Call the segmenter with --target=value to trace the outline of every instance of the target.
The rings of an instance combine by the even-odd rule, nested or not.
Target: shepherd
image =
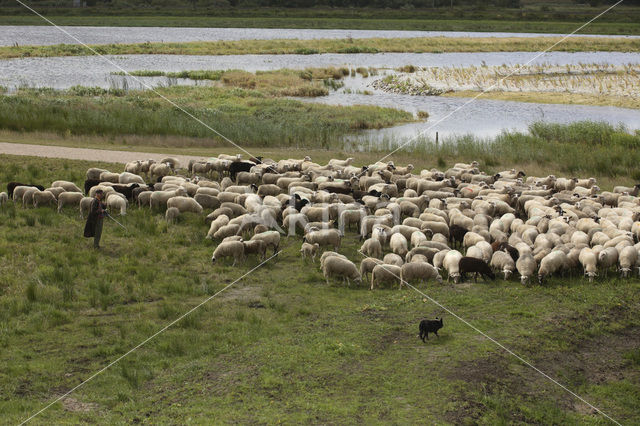
[[[94,237],[94,249],[100,249],[100,242],[103,225],[103,219],[106,214],[106,206],[103,202],[104,196],[104,191],[100,189],[95,192],[95,197],[92,201],[84,231],[84,237],[90,238]]]

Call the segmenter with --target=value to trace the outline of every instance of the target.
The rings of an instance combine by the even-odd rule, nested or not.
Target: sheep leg
[[[435,335],[439,338],[439,336],[437,332],[437,331],[438,330],[434,331]]]

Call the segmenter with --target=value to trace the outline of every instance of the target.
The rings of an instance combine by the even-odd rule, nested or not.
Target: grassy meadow
[[[327,286],[316,266],[299,259],[300,237],[282,240],[283,251],[274,259],[36,418],[36,423],[212,423],[477,423],[607,424],[602,416],[503,352],[446,312],[441,336],[423,344],[417,337],[419,319],[443,315],[443,310],[409,289],[383,288],[370,291],[363,285],[348,288],[337,281]],[[233,268],[228,261],[212,266],[209,259],[215,244],[205,239],[207,228],[202,218],[185,213],[176,225],[167,225],[161,213],[130,208],[126,217],[118,217],[128,232],[106,221],[101,252],[90,250],[91,242],[81,237],[84,224],[74,208],[57,215],[53,208],[24,209],[11,203],[0,207],[0,381],[2,421],[18,423],[258,264],[254,257]],[[506,282],[418,285],[422,291],[516,352],[622,423],[640,423],[637,406],[640,401],[639,338],[640,281],[619,279],[612,274],[591,284],[579,277],[551,279],[546,285],[523,287],[517,281]],[[0,188],[10,179],[48,184],[55,179],[69,179],[81,185],[87,166],[119,169],[112,164],[1,155]],[[354,232],[348,232],[340,251],[357,262],[359,243]]]
[[[558,37],[509,37],[503,38],[481,37],[477,38],[461,37],[426,37],[422,38],[313,39],[309,40],[286,39],[260,40],[177,42],[160,43],[156,42],[90,45],[94,51],[102,55],[147,54],[203,55],[281,54],[306,54],[343,53],[347,54],[396,52],[423,53],[478,52],[537,52],[547,49],[562,39]],[[581,51],[603,51],[636,52],[640,51],[640,39],[615,37],[592,38],[580,37],[571,37],[554,46],[550,51],[576,52]],[[0,47],[0,59],[27,57],[80,56],[95,55],[93,51],[81,45],[71,44],[59,44],[44,46],[32,46],[24,45]]]

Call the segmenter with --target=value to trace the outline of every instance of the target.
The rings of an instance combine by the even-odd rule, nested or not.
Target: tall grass
[[[421,38],[320,39],[308,40],[254,40],[166,43],[113,44],[91,46],[99,54],[169,54],[194,55],[284,54],[337,53],[350,54],[392,52],[435,53],[449,52],[540,51],[546,49],[561,38],[538,37],[490,38],[478,38],[429,37]],[[640,50],[640,40],[620,38],[597,38],[573,37],[553,47],[553,51],[613,51],[636,52]],[[61,44],[48,46],[20,46],[0,47],[0,59],[26,57],[76,56],[92,55],[94,53],[82,46]]]
[[[248,88],[192,87],[176,87],[157,89],[196,116],[236,142],[248,146],[338,146],[344,135],[355,130],[386,127],[413,119],[410,113],[393,109],[370,106],[351,106],[347,107],[305,103],[295,100],[271,98],[257,87],[253,90],[252,73],[228,76],[238,85],[246,84]],[[47,91],[23,90],[14,95],[0,97],[0,128],[21,131],[48,131],[61,134],[84,135],[169,135],[211,138],[211,147],[216,145],[215,137],[203,126],[180,111],[144,92],[129,92],[122,97],[107,93],[97,97],[76,96],[73,92],[51,94]],[[291,95],[300,93],[285,88],[279,93]],[[322,82],[318,83],[323,91],[327,91]]]
[[[450,161],[467,161],[476,160],[490,168],[498,165],[507,166],[511,164],[533,165],[537,168],[559,170],[571,176],[582,176],[589,175],[613,177],[621,176],[640,181],[640,131],[631,133],[622,125],[616,126],[603,122],[584,121],[568,124],[541,122],[532,123],[526,132],[504,131],[495,138],[481,138],[471,135],[444,138],[436,145],[434,139],[422,138],[401,149],[406,152],[428,157],[444,158]],[[387,141],[381,146],[368,146],[374,149],[392,149],[398,145],[398,141]]]

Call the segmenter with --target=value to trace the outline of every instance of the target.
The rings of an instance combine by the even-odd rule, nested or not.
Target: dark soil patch
[[[459,362],[448,372],[447,378],[461,383],[458,394],[454,399],[456,408],[445,413],[445,420],[455,424],[471,422],[483,416],[484,404],[471,394],[475,390],[481,390],[486,394],[501,393],[519,397],[524,400],[529,400],[554,398],[554,403],[566,410],[571,410],[581,414],[597,415],[597,411],[557,386],[544,377],[505,352],[492,353],[488,358]],[[640,327],[630,327],[616,333],[603,335],[589,340],[585,340],[568,350],[541,354],[537,358],[524,357],[539,369],[588,401],[592,402],[588,395],[582,395],[576,390],[582,386],[615,382],[625,379],[640,384],[640,373],[624,355],[630,351],[640,347]],[[512,421],[527,421],[514,411]],[[607,412],[606,407],[598,407]]]

